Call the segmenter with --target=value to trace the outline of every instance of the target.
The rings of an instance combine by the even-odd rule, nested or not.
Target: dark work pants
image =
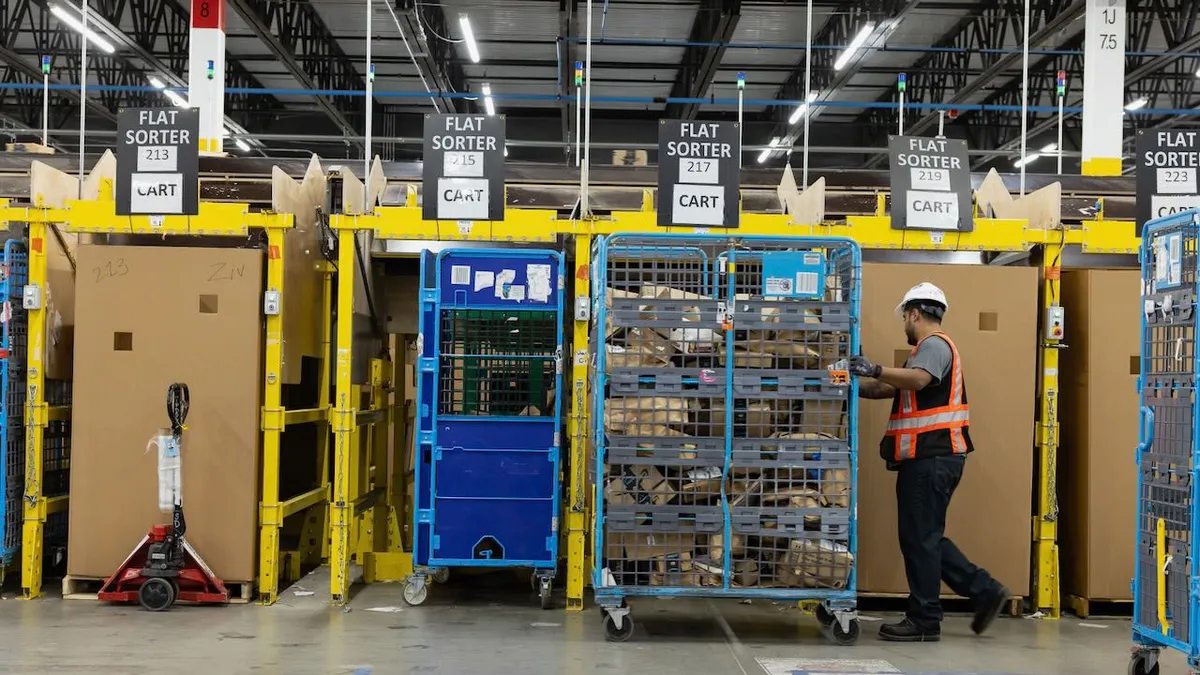
[[[984,570],[971,563],[950,539],[944,536],[947,510],[952,496],[961,479],[966,459],[963,455],[909,460],[900,463],[896,484],[899,540],[910,590],[908,618],[920,628],[933,629],[938,627],[943,617],[939,599],[942,580],[957,594],[970,599],[978,606],[1001,590],[1001,586]]]

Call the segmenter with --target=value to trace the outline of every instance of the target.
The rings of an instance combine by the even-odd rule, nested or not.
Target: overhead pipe
[[[1058,114],[1058,105],[1037,106],[974,104],[923,103],[906,101],[904,108],[914,110],[953,110],[959,112],[1021,112]],[[736,108],[738,99],[682,97],[621,96],[593,96],[592,101],[600,103],[677,104],[724,105]],[[332,96],[365,97],[365,91],[331,89],[319,90],[271,88],[226,88],[226,94],[288,96]],[[875,109],[898,110],[898,103],[877,101],[867,102],[822,100],[819,106],[823,108]],[[1126,111],[1127,115],[1144,116],[1200,116],[1200,108],[1147,108]],[[498,93],[492,95],[492,99],[510,101],[558,101],[562,98],[556,94],[540,94]],[[113,85],[89,85],[90,90],[112,92],[156,92],[162,90],[149,86]],[[748,106],[779,107],[795,108],[803,101],[779,99],[745,99],[744,104]],[[374,97],[395,99],[428,98],[430,94],[422,92],[386,92],[374,91]],[[17,90],[42,90],[42,83],[0,83],[0,91]],[[479,94],[455,92],[432,92],[436,96],[445,98],[475,100]],[[50,90],[75,91],[78,85],[50,84]],[[1063,108],[1065,113],[1080,114],[1084,110],[1081,106]],[[173,91],[187,91],[184,89],[167,87]]]

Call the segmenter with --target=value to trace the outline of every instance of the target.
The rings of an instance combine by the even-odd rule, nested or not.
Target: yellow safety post
[[[352,385],[352,357],[355,251],[355,233],[353,229],[338,229],[338,278],[336,323],[335,396],[332,413],[334,440],[334,468],[330,534],[331,600],[336,604],[345,604],[349,588],[351,532],[353,524],[355,495],[351,492],[353,464],[357,459],[357,425],[358,389]]]
[[[285,412],[282,405],[283,331],[282,311],[284,230],[271,228],[266,231],[268,247],[266,293],[275,297],[273,312],[269,311],[265,315],[264,386],[261,426],[263,435],[262,486],[260,509],[260,533],[258,599],[262,604],[273,604],[277,599],[282,565],[280,553],[280,533],[285,515],[280,501],[280,458],[281,436],[285,426]]]
[[[1060,586],[1057,530],[1059,509],[1056,470],[1059,445],[1059,351],[1062,346],[1061,337],[1054,337],[1044,325],[1040,336],[1039,415],[1036,438],[1038,447],[1037,506],[1033,524],[1034,546],[1034,605],[1052,619],[1060,616]],[[1043,292],[1042,296],[1043,316],[1048,316],[1052,309],[1060,306],[1061,260],[1066,231],[1051,231],[1049,235],[1059,234],[1060,240],[1043,244],[1042,253]]]
[[[1156,572],[1156,614],[1160,625],[1160,629],[1163,634],[1168,634],[1170,630],[1170,622],[1168,617],[1167,586],[1167,568],[1170,561],[1170,556],[1167,551],[1167,536],[1164,519],[1160,518],[1156,522],[1156,554],[1157,559]]]
[[[22,582],[23,598],[30,599],[40,596],[42,591],[43,547],[44,526],[47,516],[47,500],[42,490],[43,468],[43,437],[48,418],[44,387],[44,362],[47,340],[45,302],[47,269],[46,241],[48,222],[28,222],[28,295],[31,291],[37,298],[33,306],[28,306],[26,408],[25,412],[26,454],[23,508],[22,557]]]
[[[588,417],[587,413],[588,379],[589,321],[575,316],[572,343],[574,354],[572,369],[572,391],[570,425],[570,471],[567,516],[567,610],[582,611],[584,604],[584,591],[586,576],[586,543],[588,528],[587,478]],[[590,297],[590,278],[589,269],[591,237],[583,233],[575,237],[575,264],[574,297],[575,303],[588,302]]]

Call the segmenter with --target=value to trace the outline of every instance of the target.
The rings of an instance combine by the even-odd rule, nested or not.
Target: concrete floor
[[[648,600],[632,604],[637,631],[629,643],[606,643],[598,609],[577,613],[537,610],[533,598],[518,587],[434,586],[427,603],[419,608],[404,607],[399,585],[374,585],[357,592],[348,611],[326,607],[319,599],[324,588],[306,588],[303,581],[285,592],[277,606],[179,607],[166,614],[153,614],[134,608],[52,598],[23,603],[8,593],[0,603],[0,674],[201,675],[269,674],[292,675],[377,675],[407,673],[506,675],[576,674],[651,675],[807,675],[811,673],[897,673],[929,675],[1089,675],[1126,673],[1130,643],[1128,620],[1080,620],[1071,616],[1058,622],[1002,618],[985,637],[971,635],[966,617],[952,617],[944,626],[941,644],[895,645],[876,641],[877,621],[864,621],[864,637],[855,647],[837,647],[823,640],[813,619],[764,601],[745,606],[734,601]],[[1186,673],[1183,661],[1173,654],[1164,657],[1163,674]],[[854,660],[817,667],[814,659]]]

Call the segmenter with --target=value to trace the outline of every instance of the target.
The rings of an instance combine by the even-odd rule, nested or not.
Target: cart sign
[[[1200,132],[1172,130],[1157,131],[1149,130],[1138,130],[1136,142],[1136,202],[1137,211],[1136,232],[1139,237],[1146,222],[1182,211],[1200,207],[1200,190],[1197,175],[1200,164]]]
[[[906,229],[971,231],[973,227],[971,184],[966,142],[961,140],[921,137],[889,136],[889,152],[891,171],[891,222],[893,229]]]
[[[502,221],[504,217],[504,158],[506,135],[505,116],[426,114],[424,127],[423,218],[429,220]]]
[[[117,168],[114,189],[117,215],[194,215],[198,213],[199,131],[199,114],[197,109],[154,108],[121,110],[118,115]]]
[[[739,221],[739,200],[741,144],[739,126],[734,122],[698,122],[675,120],[660,120],[658,186],[658,226],[738,227]]]

